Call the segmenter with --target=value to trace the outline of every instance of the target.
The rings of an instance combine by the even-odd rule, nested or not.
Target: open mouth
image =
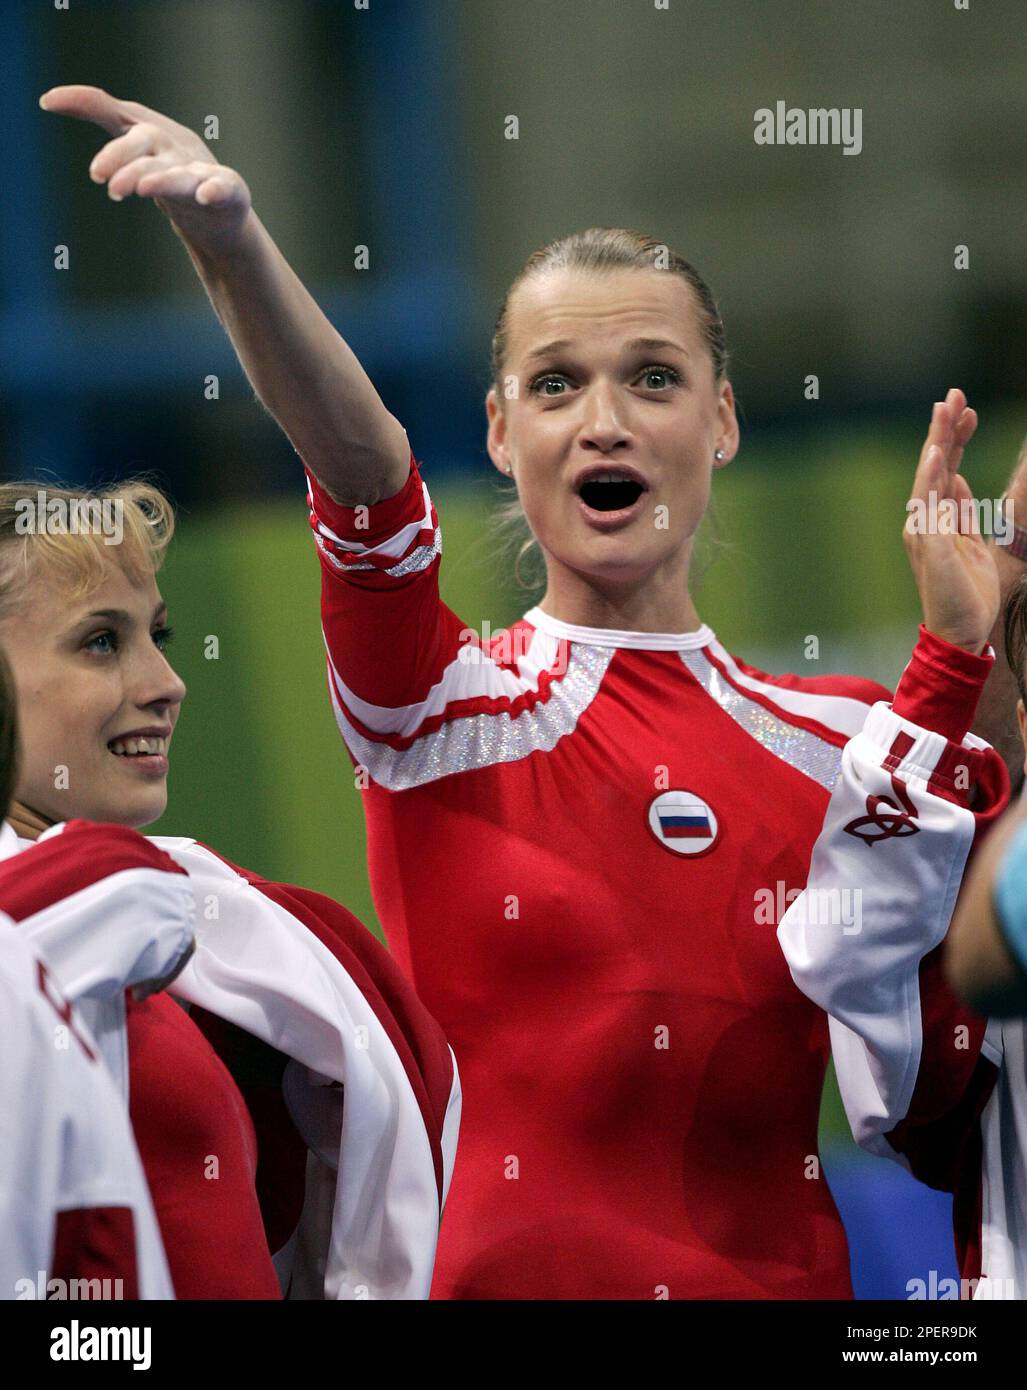
[[[649,489],[644,478],[633,468],[590,468],[575,488],[584,521],[593,530],[604,533],[617,531],[629,526],[643,514],[642,499]]]
[[[646,489],[636,481],[626,478],[609,477],[609,479],[593,478],[586,481],[579,490],[579,495],[586,506],[597,512],[613,512],[628,509],[636,503]]]

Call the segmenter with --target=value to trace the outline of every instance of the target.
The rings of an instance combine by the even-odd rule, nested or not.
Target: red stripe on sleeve
[[[56,1215],[51,1277],[65,1281],[89,1279],[122,1280],[121,1290],[111,1289],[114,1296],[129,1301],[139,1300],[139,1280],[133,1214],[129,1207],[96,1207],[59,1211]]]
[[[731,687],[747,699],[761,706],[784,722],[808,732],[837,747],[845,747],[852,735],[831,728],[816,720],[788,711],[776,703],[764,693],[753,690],[737,682],[708,645],[702,649],[705,657]],[[804,682],[798,685],[787,687],[802,691],[809,688],[810,683]],[[769,679],[750,668],[746,673],[757,675],[760,680]],[[784,687],[785,683],[782,678],[774,682]],[[743,670],[741,663],[735,658],[736,663]],[[833,694],[840,693],[835,691],[825,692]]]
[[[364,546],[372,547],[387,539],[407,524],[420,520],[423,514],[422,483],[416,461],[411,451],[409,472],[403,487],[393,496],[365,506],[347,506],[333,499],[309,469],[305,467],[312,513],[311,524],[316,533],[316,522],[320,521],[343,540],[359,542]]]

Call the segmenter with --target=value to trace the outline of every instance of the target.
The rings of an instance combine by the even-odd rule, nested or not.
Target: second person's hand
[[[973,493],[960,471],[963,453],[977,426],[977,417],[960,389],[951,389],[943,402],[936,402],[914,481],[903,538],[920,595],[925,627],[939,637],[976,654],[986,646],[999,609],[1000,583],[993,550],[976,524]]]

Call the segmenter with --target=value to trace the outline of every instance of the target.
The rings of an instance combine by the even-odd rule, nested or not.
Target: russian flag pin
[[[718,832],[718,821],[710,805],[695,793],[684,790],[673,790],[659,794],[650,804],[648,814],[649,827],[661,844],[674,853],[693,856],[702,854],[713,848]]]

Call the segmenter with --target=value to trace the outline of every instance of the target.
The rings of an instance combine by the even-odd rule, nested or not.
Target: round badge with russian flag
[[[665,848],[676,854],[695,856],[705,853],[713,847],[718,833],[718,821],[709,803],[695,793],[684,790],[672,790],[660,794],[651,802],[648,813],[648,823],[653,834]]]

